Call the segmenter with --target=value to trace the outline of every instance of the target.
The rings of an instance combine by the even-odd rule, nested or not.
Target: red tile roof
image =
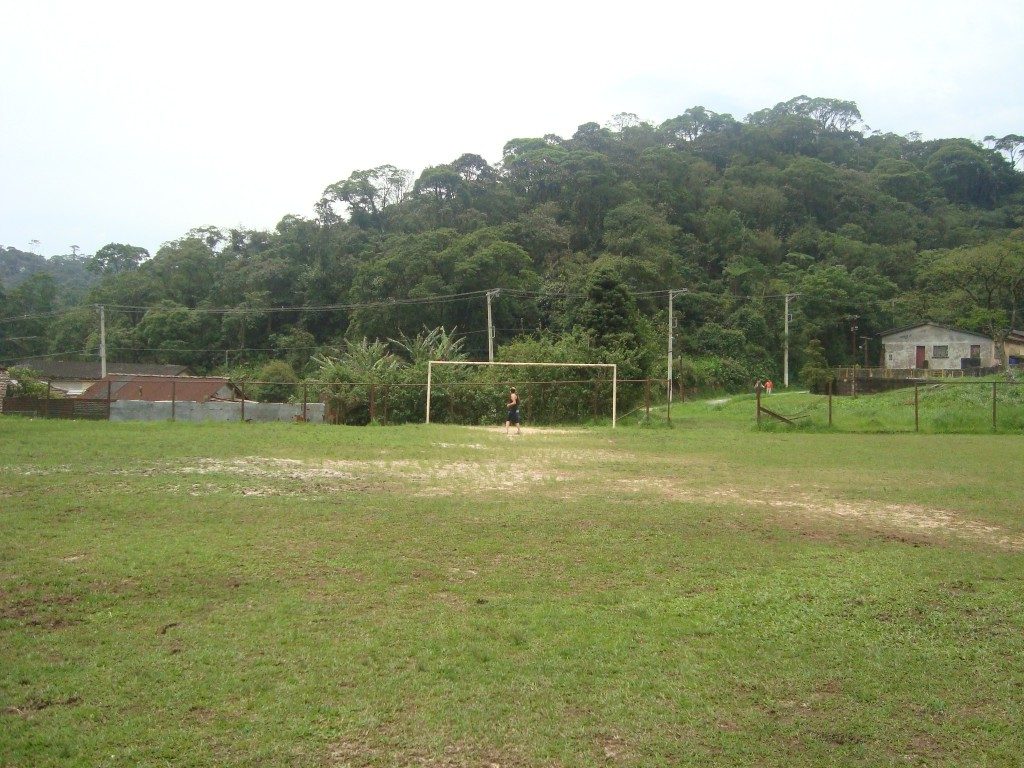
[[[112,374],[90,386],[80,397],[104,399],[109,395],[112,400],[185,401],[206,402],[212,399],[232,399],[239,395],[238,388],[226,378],[220,377],[150,376],[132,376]]]

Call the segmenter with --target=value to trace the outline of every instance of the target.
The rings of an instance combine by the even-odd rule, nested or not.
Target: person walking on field
[[[509,434],[510,425],[514,424],[517,430],[517,434],[521,434],[519,407],[520,401],[515,387],[510,387],[509,401],[506,405],[507,409],[507,417],[505,425],[506,429],[506,434]]]
[[[766,394],[771,396],[773,389],[773,383],[770,379],[766,380],[764,385]]]

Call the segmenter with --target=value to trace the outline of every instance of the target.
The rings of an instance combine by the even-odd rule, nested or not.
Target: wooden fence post
[[[241,401],[240,422],[243,423],[245,422],[245,399],[244,386],[240,381],[239,386],[239,390],[241,397]]]
[[[171,399],[171,420],[173,423],[176,419],[176,381],[172,380]]]
[[[756,396],[757,418],[757,424],[760,425],[761,423],[761,390],[759,386],[756,390]]]
[[[369,385],[369,413],[370,423],[374,422],[376,417],[375,398],[375,385],[371,382]]]
[[[649,419],[650,417],[650,379],[645,377],[645,408],[646,418]]]
[[[827,383],[828,405],[828,425],[831,429],[833,425],[833,403],[832,399],[833,395],[833,382],[830,378]]]
[[[44,417],[47,418],[49,417],[49,402],[51,394],[51,382],[47,381],[47,386],[46,399],[44,403]]]
[[[107,418],[109,422],[111,415],[112,388],[112,382],[108,380],[107,393]]]
[[[303,390],[302,413],[302,421],[306,423],[307,419],[308,385],[304,380],[303,385]]]

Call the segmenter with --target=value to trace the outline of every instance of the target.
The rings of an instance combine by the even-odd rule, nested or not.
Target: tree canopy
[[[553,134],[509,139],[497,166],[470,152],[415,172],[388,164],[353,172],[324,189],[312,218],[286,214],[272,231],[196,227],[152,254],[135,245],[111,242],[94,253],[45,259],[10,247],[0,249],[0,317],[0,362],[38,354],[70,354],[97,346],[95,305],[106,305],[109,354],[127,361],[177,362],[205,371],[235,360],[257,365],[283,360],[301,375],[355,345],[416,337],[425,328],[456,328],[465,353],[477,359],[486,356],[485,291],[503,289],[492,301],[499,346],[518,339],[572,337],[572,344],[588,343],[595,357],[623,360],[634,375],[661,375],[667,288],[688,290],[677,302],[677,348],[723,380],[754,369],[777,378],[781,363],[783,294],[800,293],[792,305],[791,370],[863,359],[849,339],[853,319],[864,336],[924,318],[996,335],[1020,325],[1024,299],[1021,270],[1024,217],[1023,138],[1015,133],[978,143],[960,137],[930,140],[869,130],[853,101],[802,95],[739,119],[698,104],[656,126],[629,113],[582,124],[568,139]]]

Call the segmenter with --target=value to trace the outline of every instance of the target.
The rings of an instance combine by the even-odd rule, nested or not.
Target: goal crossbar
[[[432,369],[434,365],[485,366],[541,367],[592,368],[612,369],[612,427],[616,427],[617,419],[617,364],[577,363],[518,362],[463,361],[430,360],[428,364],[426,403],[426,423],[430,424],[431,407]]]

